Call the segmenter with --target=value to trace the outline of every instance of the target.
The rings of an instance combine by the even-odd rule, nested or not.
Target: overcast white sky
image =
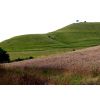
[[[0,41],[7,39],[14,36],[24,34],[45,33],[56,30],[57,29],[67,25],[71,23],[74,23],[78,18],[80,21],[84,21],[84,20],[93,22],[100,21],[100,0],[0,0]]]

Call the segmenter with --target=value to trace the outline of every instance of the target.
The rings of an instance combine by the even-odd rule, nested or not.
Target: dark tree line
[[[0,47],[0,63],[6,63],[10,62],[21,61],[31,59],[35,58],[31,56],[26,58],[18,58],[14,60],[10,61],[10,57],[8,53],[6,52],[8,51],[6,51]]]
[[[0,63],[5,63],[10,62],[10,58],[8,53],[6,52],[8,51],[6,51],[0,47]]]

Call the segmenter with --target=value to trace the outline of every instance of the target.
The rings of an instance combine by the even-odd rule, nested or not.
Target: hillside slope
[[[87,23],[83,22],[85,23],[75,23],[67,26],[54,32],[46,34],[36,34],[18,36],[5,41],[1,43],[0,42],[0,46],[8,50],[12,51],[23,50],[21,51],[30,50],[42,50],[50,48],[52,49],[53,48],[59,48],[63,47],[68,48],[79,47],[83,47],[95,45],[99,45],[100,43],[100,23]]]
[[[38,50],[36,51],[40,50],[43,50],[51,48],[51,50],[54,46],[55,47],[63,46],[63,44],[59,42],[48,37],[48,35],[44,34],[30,34],[32,35],[27,35],[17,36],[8,40],[5,41],[0,44],[0,46],[4,48],[8,51],[25,51]]]
[[[20,55],[20,57],[35,56],[45,55],[52,54],[57,52],[61,52],[75,49],[84,48],[94,46],[100,45],[100,23],[94,23],[83,22],[79,23],[74,23],[56,31],[50,33],[44,34],[34,34],[18,36],[7,40],[0,43],[0,47],[4,48],[6,50],[10,53],[12,59],[18,58]]]
[[[67,47],[72,48],[85,47],[99,45],[100,43],[100,23],[89,23],[83,22],[85,23],[75,23],[67,26],[63,28],[51,33],[50,35],[56,39],[54,40],[56,40],[65,44],[66,44]]]

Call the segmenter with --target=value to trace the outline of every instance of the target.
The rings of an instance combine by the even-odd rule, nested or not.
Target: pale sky
[[[81,21],[100,22],[100,0],[0,0],[0,41],[10,38],[14,36],[25,34],[28,34],[45,33],[53,31],[65,26],[71,23],[74,23],[77,19]]]

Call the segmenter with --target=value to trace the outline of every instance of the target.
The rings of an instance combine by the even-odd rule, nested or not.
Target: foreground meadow
[[[39,58],[29,60],[19,61],[21,62],[16,62],[1,64],[0,71],[0,84],[37,84],[100,84],[100,46],[95,46],[97,47],[92,47],[85,49],[75,51],[67,53],[51,56],[47,57]]]

